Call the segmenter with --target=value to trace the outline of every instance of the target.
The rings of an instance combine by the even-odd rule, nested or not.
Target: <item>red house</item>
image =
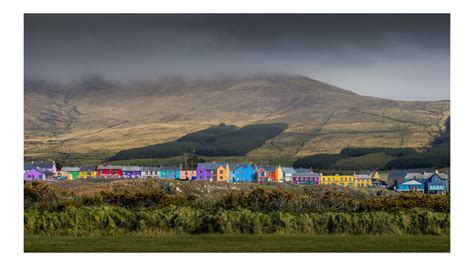
[[[274,166],[265,166],[257,169],[256,174],[256,178],[257,182],[275,182],[275,175],[276,167]]]
[[[113,178],[122,177],[123,175],[122,170],[122,166],[118,166],[103,164],[104,165],[99,165],[97,168],[97,175],[98,177]]]

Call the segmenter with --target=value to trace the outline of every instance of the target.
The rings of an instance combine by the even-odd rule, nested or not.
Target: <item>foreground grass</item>
[[[450,236],[416,235],[363,235],[359,236],[329,235],[226,235],[214,234],[192,235],[182,234],[178,235],[167,234],[155,236],[131,235],[104,237],[80,237],[25,235],[24,252],[450,252]]]

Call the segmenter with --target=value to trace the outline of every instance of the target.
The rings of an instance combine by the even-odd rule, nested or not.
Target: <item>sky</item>
[[[87,76],[98,75],[108,79],[124,81],[147,80],[169,75],[179,75],[192,77],[273,72],[304,75],[364,95],[400,100],[450,100],[450,14],[252,14],[141,14],[129,15],[26,14],[24,20],[25,78],[55,80],[63,82],[77,80]]]

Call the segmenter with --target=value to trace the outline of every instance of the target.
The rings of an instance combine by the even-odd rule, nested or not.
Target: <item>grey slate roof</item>
[[[45,161],[25,161],[24,164],[24,170],[28,170],[34,168],[43,168],[41,169],[48,168],[52,168],[56,162],[47,160]]]
[[[214,162],[210,163],[200,163],[199,162],[198,167],[200,166],[207,170],[216,170],[219,166],[223,164],[225,165],[225,163],[221,163]]]
[[[141,167],[139,166],[123,166],[122,169],[122,171],[141,171]]]
[[[306,172],[308,173],[296,173],[291,176],[293,177],[319,177],[322,175],[319,173],[312,173]]]
[[[291,167],[282,167],[282,171],[286,174],[294,174],[297,172]]]
[[[99,169],[122,169],[122,166],[112,165],[100,165],[96,168]]]
[[[430,173],[434,173],[435,171],[435,169],[427,168],[421,169],[415,169],[397,170],[391,170],[388,175],[388,179],[392,179],[403,178],[409,173],[423,173],[427,172]]]
[[[81,166],[79,171],[86,172],[91,172],[96,171],[96,168],[93,166]]]
[[[63,167],[62,166],[61,171],[68,172],[76,172],[80,171],[80,167]]]
[[[180,171],[180,168],[175,166],[162,166],[160,170],[161,171]]]
[[[274,166],[262,166],[264,167],[260,167],[262,168],[266,171],[268,172],[272,172],[276,171],[276,167]]]
[[[313,171],[309,168],[294,168],[294,171],[297,173],[309,173]]]
[[[143,166],[142,168],[141,166],[141,171],[151,172],[152,171],[160,171],[161,168],[160,167],[150,166]]]

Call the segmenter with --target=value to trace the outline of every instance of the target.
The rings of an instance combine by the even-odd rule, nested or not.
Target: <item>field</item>
[[[334,235],[329,236],[319,235],[224,235],[216,234],[194,235],[179,235],[166,234],[155,236],[132,235],[107,237],[97,237],[39,236],[29,235],[25,236],[25,252],[450,252],[450,236],[415,235],[411,236],[364,235],[360,236]]]

